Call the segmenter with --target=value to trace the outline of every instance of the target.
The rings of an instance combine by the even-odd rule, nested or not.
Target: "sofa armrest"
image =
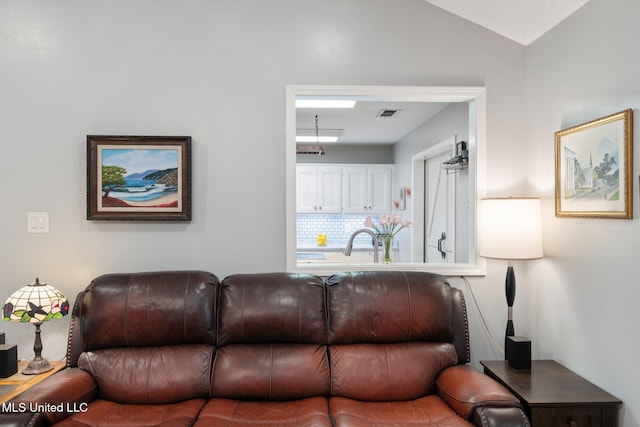
[[[96,399],[98,394],[97,384],[90,374],[79,368],[68,368],[52,375],[14,398],[10,402],[14,403],[14,407],[33,412],[42,412],[49,423],[53,424],[76,412],[86,411],[88,403]]]
[[[479,407],[475,409],[475,415],[473,421],[475,426],[480,427],[531,427],[531,425],[523,410],[519,408],[506,407],[502,408],[496,407]]]
[[[50,424],[46,421],[44,415],[40,413],[21,412],[13,413],[8,413],[4,412],[0,414],[0,426],[7,427],[45,427]]]
[[[528,422],[518,399],[503,386],[488,376],[468,366],[458,365],[443,370],[436,381],[437,391],[440,397],[459,415],[467,420],[472,421],[479,426],[529,426]]]

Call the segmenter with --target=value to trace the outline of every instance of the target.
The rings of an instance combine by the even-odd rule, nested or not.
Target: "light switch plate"
[[[32,233],[49,233],[49,212],[27,212],[27,232]]]

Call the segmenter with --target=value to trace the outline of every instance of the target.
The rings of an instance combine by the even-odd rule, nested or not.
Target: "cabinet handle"
[[[568,420],[568,425],[571,427],[578,427],[578,423],[575,421],[571,419]]]

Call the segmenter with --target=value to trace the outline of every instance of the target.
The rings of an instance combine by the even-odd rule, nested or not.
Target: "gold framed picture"
[[[628,109],[623,111],[563,130],[555,132],[555,212],[557,217],[574,217],[632,219],[633,213],[632,201],[633,187],[632,171],[633,157],[633,109]]]
[[[556,181],[556,216],[561,217],[608,218],[629,219],[633,217],[633,127],[633,110],[628,109],[598,119],[556,132],[555,137]]]

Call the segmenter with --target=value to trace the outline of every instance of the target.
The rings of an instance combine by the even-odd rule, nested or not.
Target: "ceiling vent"
[[[400,110],[386,109],[382,109],[377,115],[377,117],[392,117],[396,115]]]

